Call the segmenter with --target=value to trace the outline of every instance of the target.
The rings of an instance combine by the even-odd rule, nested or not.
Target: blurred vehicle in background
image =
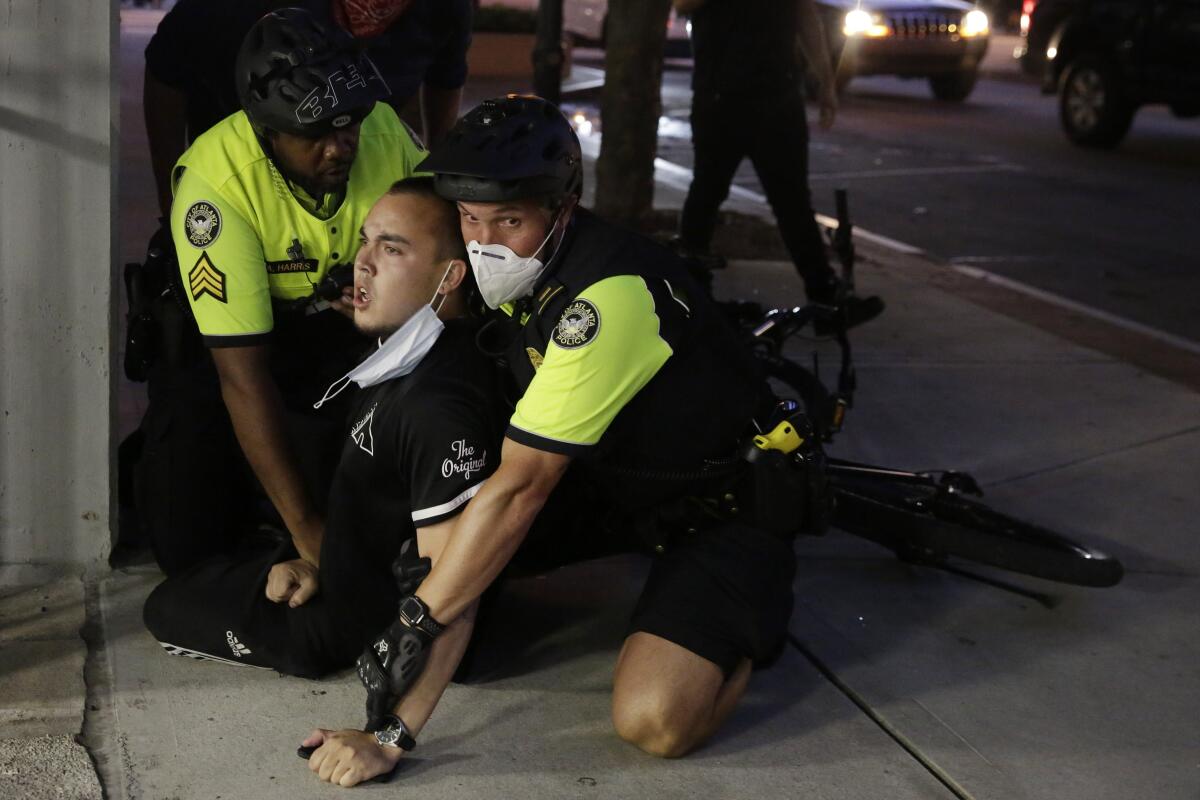
[[[604,47],[607,33],[607,0],[563,0],[563,32],[571,36],[573,44],[578,45]],[[679,16],[672,10],[668,19],[667,32],[666,55],[670,57],[691,57],[690,26],[685,18]]]
[[[1166,104],[1178,117],[1200,116],[1200,0],[1039,0],[1031,10],[1029,24],[1024,26],[1027,50],[1022,59],[1024,67],[1041,77],[1043,93],[1058,93],[1061,124],[1068,138],[1077,145],[1113,148],[1124,138],[1139,107],[1149,104]]]
[[[979,65],[988,47],[991,25],[986,12],[963,0],[816,0],[830,43],[830,51],[834,59],[839,88],[844,88],[854,76],[880,74],[927,79],[935,97],[943,101],[961,102],[969,96],[977,80]]]
[[[1021,42],[1015,54],[1019,60],[1022,70],[1029,75],[1040,78],[1044,74],[1046,66],[1046,50],[1050,39],[1056,30],[1075,10],[1081,0],[1023,0],[1020,21],[1020,29]]]

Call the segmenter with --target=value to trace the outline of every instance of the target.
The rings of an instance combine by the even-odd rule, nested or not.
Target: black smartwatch
[[[383,727],[375,731],[374,735],[378,744],[383,747],[398,748],[408,751],[414,750],[416,746],[416,741],[407,727],[399,717],[392,715],[385,715],[382,719]]]
[[[428,607],[417,595],[410,595],[402,600],[399,606],[399,613],[403,621],[410,626],[427,634],[431,639],[437,637],[444,631],[445,627],[430,616]]]

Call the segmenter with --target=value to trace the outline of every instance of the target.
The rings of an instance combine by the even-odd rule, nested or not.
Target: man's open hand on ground
[[[319,586],[318,568],[304,559],[296,559],[282,562],[273,566],[268,576],[266,587],[266,597],[275,603],[286,602],[293,608],[300,606],[317,593]]]
[[[390,771],[405,753],[403,749],[396,747],[385,747],[379,744],[373,734],[355,730],[332,731],[323,729],[316,729],[301,744],[305,747],[318,747],[309,758],[308,766],[322,780],[344,787],[350,787]]]

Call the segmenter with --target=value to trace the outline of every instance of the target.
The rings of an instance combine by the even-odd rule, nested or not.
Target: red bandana
[[[334,18],[339,25],[358,38],[370,38],[382,34],[400,17],[413,0],[334,0],[333,5]]]

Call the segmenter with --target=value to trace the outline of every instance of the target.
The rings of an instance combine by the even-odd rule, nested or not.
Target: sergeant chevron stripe
[[[198,301],[202,295],[206,294],[223,303],[227,303],[225,274],[215,267],[205,251],[188,274],[189,285],[193,299]]]

